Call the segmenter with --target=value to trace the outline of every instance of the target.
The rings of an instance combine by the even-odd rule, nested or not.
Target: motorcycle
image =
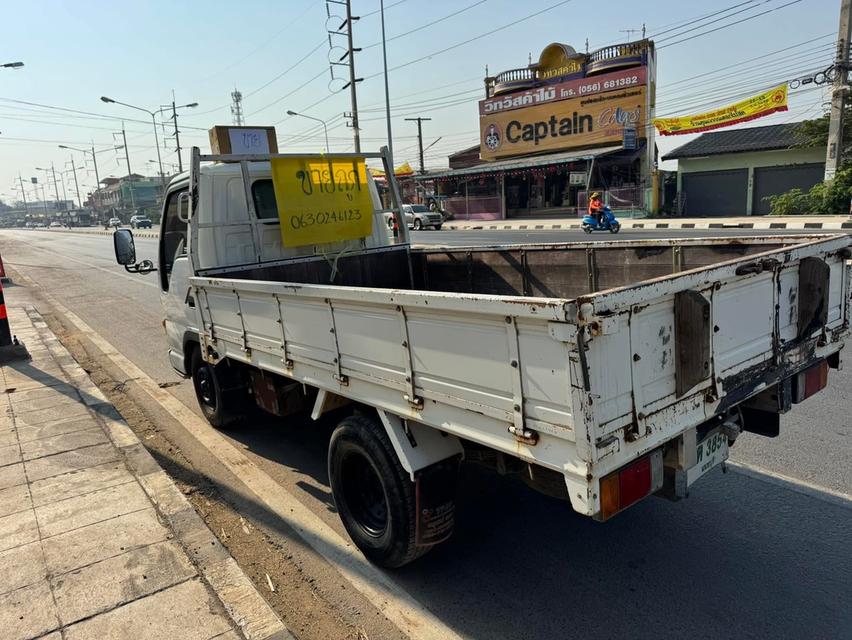
[[[582,220],[582,230],[589,234],[593,231],[608,231],[614,234],[619,232],[620,228],[620,224],[607,205],[603,210],[603,221],[599,224],[597,216],[587,213]]]

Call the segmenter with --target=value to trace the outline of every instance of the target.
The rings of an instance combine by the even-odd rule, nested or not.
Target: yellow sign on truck
[[[373,204],[368,187],[365,158],[357,159],[327,156],[322,158],[313,157],[297,158],[272,158],[271,163],[274,189],[283,245],[289,247],[329,243],[366,237],[372,234]]]

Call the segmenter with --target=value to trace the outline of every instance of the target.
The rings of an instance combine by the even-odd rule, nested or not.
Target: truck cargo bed
[[[261,368],[472,441],[563,474],[574,509],[589,516],[600,512],[599,483],[603,476],[803,370],[837,355],[849,333],[850,239],[849,235],[609,242],[469,248],[386,248],[331,259],[320,257],[234,267],[190,279],[199,312],[202,348],[213,363],[227,358]]]

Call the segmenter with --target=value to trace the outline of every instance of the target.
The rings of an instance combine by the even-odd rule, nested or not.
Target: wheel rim
[[[420,230],[422,227],[422,223],[419,219],[415,219],[413,226],[415,230]]]
[[[199,399],[203,404],[215,410],[216,406],[216,397],[212,371],[211,372],[210,367],[205,364],[200,366],[196,372],[196,388]]]
[[[342,489],[344,499],[353,518],[364,532],[371,537],[378,538],[384,534],[388,525],[388,505],[381,479],[373,466],[365,456],[355,452],[351,452],[342,460],[342,475],[344,479]]]

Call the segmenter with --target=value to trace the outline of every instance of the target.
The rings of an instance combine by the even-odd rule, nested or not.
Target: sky
[[[132,172],[156,176],[156,148],[150,114],[99,100],[103,95],[153,112],[171,103],[173,94],[178,105],[198,102],[198,108],[179,110],[181,146],[209,149],[207,130],[214,125],[231,125],[231,91],[242,91],[246,125],[275,125],[281,152],[320,151],[325,145],[321,124],[286,113],[289,109],[327,121],[331,151],[352,151],[352,132],[343,113],[351,111],[349,90],[340,90],[349,69],[335,66],[333,80],[328,63],[344,54],[345,37],[326,34],[340,26],[345,7],[321,0],[148,0],[144,2],[63,1],[16,2],[1,0],[0,63],[24,61],[23,69],[0,69],[0,201],[16,201],[19,172],[31,199],[33,186],[25,182],[52,164],[64,183],[68,199],[75,198],[71,161],[73,155],[82,197],[96,185],[90,155],[58,148],[58,144],[96,150],[100,177],[126,175],[124,150],[116,150],[124,123]],[[831,65],[841,0],[715,0],[708,2],[609,0],[384,0],[395,163],[417,164],[416,123],[404,119],[422,115],[427,168],[447,167],[447,154],[478,143],[478,100],[483,98],[486,65],[491,74],[524,66],[552,41],[590,50],[639,37],[643,25],[657,46],[658,117],[704,112]],[[362,145],[362,150],[376,150],[386,142],[379,0],[352,0],[354,45],[363,49],[355,57]],[[829,98],[826,88],[811,85],[790,91],[790,109],[743,126],[796,121],[821,115]],[[157,128],[167,173],[177,161],[171,120]],[[656,137],[661,154],[688,141],[692,136]]]

